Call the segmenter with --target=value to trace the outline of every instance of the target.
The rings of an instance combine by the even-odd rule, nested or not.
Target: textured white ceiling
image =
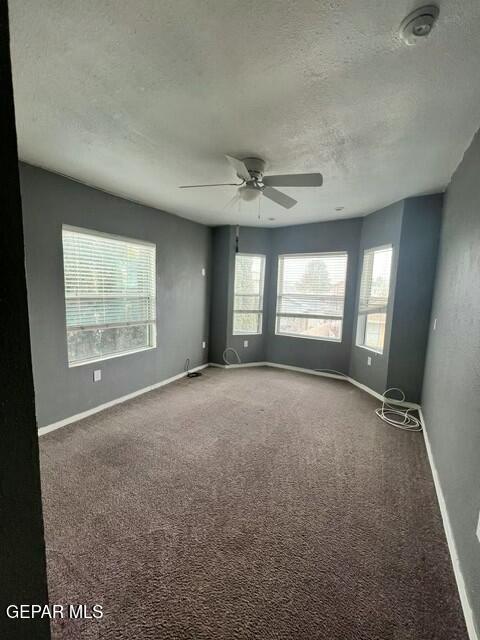
[[[442,0],[439,23],[429,38],[415,47],[403,46],[397,34],[398,25],[413,7],[412,0],[115,0],[10,0],[13,69],[20,156],[23,160],[130,199],[210,224],[284,225],[360,215],[407,196],[444,189],[480,123],[480,2],[476,0]],[[186,191],[177,189],[179,184],[230,181],[235,177],[223,157],[225,153],[241,157],[253,155],[267,159],[270,173],[323,172],[324,187],[312,189],[284,189],[300,203],[289,212],[262,198],[259,221],[257,203],[242,203],[240,210],[224,208],[235,192],[232,187]]]

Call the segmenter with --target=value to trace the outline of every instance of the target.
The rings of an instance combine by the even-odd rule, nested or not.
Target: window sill
[[[355,346],[357,347],[378,355],[383,355],[383,350],[379,351],[367,346],[363,345],[356,344]]]
[[[249,333],[246,332],[242,333],[232,333],[233,338],[234,337],[251,336],[259,336],[263,335],[263,332],[257,333],[259,332],[253,332]]]
[[[275,335],[279,336],[304,339],[322,341],[340,343],[342,342],[342,338],[336,339],[332,338],[309,336],[298,334],[293,334],[281,332],[282,333],[275,331]]]
[[[148,351],[156,348],[156,345],[131,350],[127,351],[123,351],[119,353],[115,353],[87,360],[84,360],[80,362],[68,363],[68,368],[76,368],[82,366],[90,365],[98,362],[102,362],[111,359],[120,357]]]

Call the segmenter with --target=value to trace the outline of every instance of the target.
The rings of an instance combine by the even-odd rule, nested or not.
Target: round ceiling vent
[[[428,5],[419,8],[410,13],[403,21],[400,26],[400,35],[403,41],[408,45],[415,45],[419,39],[429,35],[439,15],[439,8],[434,5]]]

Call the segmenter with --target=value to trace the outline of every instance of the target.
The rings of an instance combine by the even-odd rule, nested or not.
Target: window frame
[[[263,335],[264,325],[263,321],[264,311],[264,303],[266,264],[266,255],[262,254],[245,252],[235,252],[234,272],[232,314],[232,336],[250,336]],[[261,301],[260,309],[256,310],[235,310],[235,301],[236,295],[235,291],[236,277],[236,260],[237,256],[244,256],[261,258],[262,263],[262,267],[260,284],[261,284],[259,296]],[[235,332],[235,314],[255,314],[259,315],[259,321],[260,331],[254,332]]]
[[[317,340],[331,342],[339,344],[343,342],[343,322],[345,314],[345,309],[347,290],[348,273],[349,255],[348,251],[343,250],[341,251],[333,251],[293,253],[278,254],[277,267],[277,284],[276,299],[275,322],[275,335],[296,338],[311,340]],[[278,313],[278,307],[280,295],[280,263],[281,259],[290,257],[327,256],[337,255],[346,256],[345,283],[345,291],[343,299],[342,316],[333,316],[306,314]],[[318,336],[308,336],[294,333],[280,332],[278,328],[279,324],[278,319],[282,317],[289,317],[310,318],[332,320],[340,320],[341,324],[339,338],[331,338]]]
[[[394,247],[392,243],[389,243],[381,245],[367,248],[363,250],[358,295],[358,299],[356,319],[355,336],[355,346],[361,348],[378,355],[383,355],[385,348],[385,336],[381,351],[365,344],[365,337],[367,325],[367,319],[369,315],[373,315],[381,313],[385,313],[385,331],[387,328],[388,316],[391,298],[390,294],[392,281],[394,262]],[[379,308],[376,308],[370,311],[360,312],[361,298],[361,289],[365,259],[366,254],[382,251],[390,248],[391,252],[390,270],[388,282],[388,295],[386,304]],[[359,334],[362,337],[360,342]]]
[[[65,335],[67,342],[67,364],[69,369],[87,365],[124,356],[151,350],[157,348],[157,315],[156,311],[157,291],[157,248],[155,243],[139,239],[68,224],[62,224],[61,231],[62,262],[63,276],[64,317],[65,329]],[[68,332],[73,329],[67,326],[67,300],[65,284],[65,254],[63,242],[63,231],[77,232],[84,235],[110,239],[122,242],[150,247],[153,251],[153,268],[154,274],[153,293],[153,320],[150,322],[144,322],[134,321],[122,323],[109,323],[101,325],[80,325],[74,329],[83,331],[113,328],[122,328],[134,326],[148,326],[149,346],[137,347],[126,350],[73,362],[70,361],[68,353]]]

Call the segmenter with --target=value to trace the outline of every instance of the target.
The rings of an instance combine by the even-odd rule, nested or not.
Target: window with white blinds
[[[357,328],[357,345],[366,347],[379,353],[383,353],[390,284],[392,257],[392,246],[368,249],[364,253],[360,289]]]
[[[155,324],[156,305],[155,264],[155,245],[86,230],[64,226],[62,230],[68,355],[68,365],[72,366],[151,348],[156,345]]]
[[[341,341],[348,256],[346,252],[286,255],[279,256],[278,263],[277,303],[276,316],[276,334],[333,341]]]
[[[234,301],[233,326],[233,335],[262,334],[263,304],[265,265],[265,256],[259,255],[236,253],[235,260]]]

